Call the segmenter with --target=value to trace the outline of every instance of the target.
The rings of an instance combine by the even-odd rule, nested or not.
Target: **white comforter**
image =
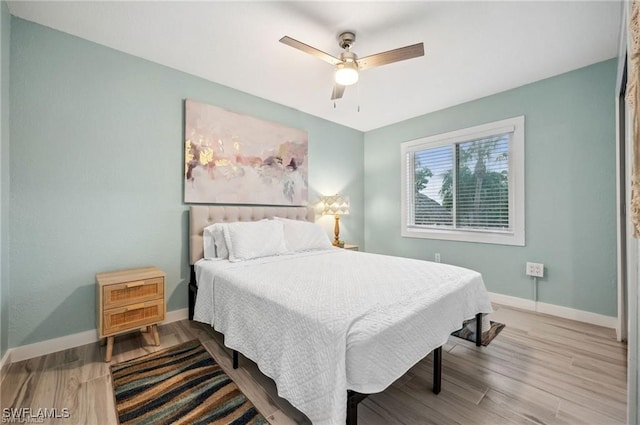
[[[225,335],[225,344],[255,361],[259,368],[276,382],[279,394],[308,416],[314,424],[345,424],[347,389],[365,393],[375,393],[383,390],[434,349],[444,344],[449,334],[460,327],[463,320],[471,318],[478,312],[489,313],[493,310],[480,273],[463,268],[417,260],[335,249],[325,251],[270,257],[236,263],[202,260],[195,265],[198,288],[194,319],[210,324]]]

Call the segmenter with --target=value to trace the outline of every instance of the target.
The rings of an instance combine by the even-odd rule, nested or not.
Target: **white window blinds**
[[[524,193],[514,196],[516,191],[524,191],[524,180],[523,141],[516,140],[523,135],[523,130],[514,125],[487,125],[479,127],[405,143],[402,148],[403,166],[403,236],[407,236],[428,237],[430,231],[440,232],[440,236],[449,232],[486,233],[513,235],[517,232],[522,232],[518,237],[524,239]],[[464,236],[453,239],[465,240]],[[523,128],[523,117],[519,117]]]

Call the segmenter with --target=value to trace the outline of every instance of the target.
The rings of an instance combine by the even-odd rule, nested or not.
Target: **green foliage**
[[[500,161],[505,159],[505,153],[496,154],[493,159],[496,144],[499,138],[465,143],[457,146],[459,160],[458,165],[456,201],[456,225],[460,227],[493,228],[505,228],[509,226],[508,205],[508,176],[507,171],[497,172],[487,168],[487,164],[491,161]],[[443,199],[442,206],[450,212],[453,208],[453,169],[445,173],[440,193]]]
[[[415,186],[415,193],[418,193],[426,187],[428,183],[430,177],[434,176],[433,175],[429,168],[425,167],[415,168],[414,180]]]

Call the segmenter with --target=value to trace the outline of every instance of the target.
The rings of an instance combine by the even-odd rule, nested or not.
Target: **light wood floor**
[[[577,424],[624,424],[626,420],[626,347],[616,342],[613,330],[557,318],[497,306],[491,319],[508,325],[488,347],[478,349],[471,343],[452,336],[444,348],[442,392],[437,396],[431,393],[431,356],[416,365],[407,373],[383,392],[369,397],[359,405],[360,425],[469,424]],[[12,364],[1,386],[0,401],[1,408],[68,408],[72,417],[51,422],[59,424],[117,424],[108,365],[103,362],[104,348],[95,343]],[[198,338],[272,424],[310,423],[305,417],[277,394],[273,381],[261,374],[254,363],[241,357],[239,370],[231,369],[230,352],[223,347],[223,337],[206,326],[187,320],[160,326],[161,347],[152,346],[152,335],[133,333],[116,338],[112,364],[185,341]]]

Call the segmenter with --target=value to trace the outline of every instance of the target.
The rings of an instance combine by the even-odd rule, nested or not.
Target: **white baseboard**
[[[489,294],[490,296],[491,302],[525,310],[531,311],[535,311],[535,301],[531,300],[490,292]]]
[[[532,311],[564,318],[592,324],[609,328],[617,329],[617,317],[604,315],[551,304],[500,294],[494,293],[490,293],[491,302],[525,310]]]
[[[97,330],[94,329],[65,336],[25,345],[15,347],[11,349],[12,358],[12,362],[16,362],[55,352],[66,349],[80,346],[98,341]]]
[[[538,302],[537,305],[537,312],[556,316],[568,319],[579,321],[613,329],[616,329],[617,325],[617,317],[603,315],[586,311],[578,310],[562,306]]]
[[[188,319],[188,310],[189,309],[186,308],[177,310],[167,312],[165,316],[165,320],[160,324],[163,324],[170,323],[182,320]]]
[[[28,359],[87,344],[97,342],[99,338],[96,329],[91,330],[35,343],[12,348],[8,350],[4,357],[9,356],[9,364],[15,362]],[[170,323],[188,318],[188,308],[166,312],[165,319],[161,324]],[[3,366],[5,360],[3,358]]]

